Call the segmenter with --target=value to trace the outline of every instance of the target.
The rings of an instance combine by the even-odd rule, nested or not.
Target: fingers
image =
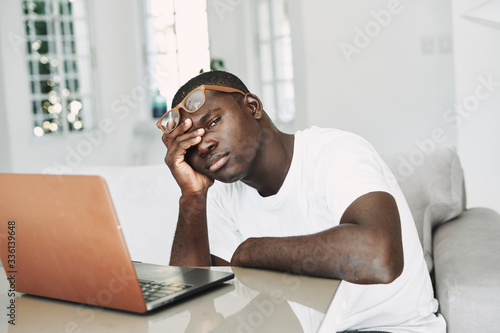
[[[181,123],[175,130],[169,133],[164,133],[162,137],[163,142],[167,148],[168,149],[175,139],[180,135],[186,132],[192,125],[192,121],[188,118],[185,122]]]
[[[162,140],[166,147],[169,148],[169,142],[171,142],[176,139],[175,138],[181,134],[186,132],[192,125],[192,121],[188,117],[188,119],[175,128],[173,132],[168,133],[164,133],[162,137]]]
[[[201,135],[200,137],[201,132],[202,131],[198,130],[197,131],[184,135],[178,137],[170,148],[170,149],[174,150],[178,150],[182,151],[182,154],[190,148],[198,144],[201,140]]]
[[[202,128],[195,130],[196,131],[187,132],[192,126],[192,121],[189,119],[182,123],[172,132],[168,134],[164,134],[162,137],[162,141],[163,141],[167,148],[167,154],[165,160],[169,166],[174,161],[182,162],[184,159],[184,155],[188,149],[200,143],[204,134],[204,129]]]

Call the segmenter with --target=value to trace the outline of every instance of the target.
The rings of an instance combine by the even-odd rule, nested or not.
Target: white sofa
[[[424,157],[422,164],[414,166],[413,172],[408,172],[411,168],[402,166],[411,159],[411,154],[401,155],[385,156],[386,161],[393,171],[411,208],[423,247],[428,267],[434,282],[436,298],[440,301],[440,310],[447,322],[448,332],[453,333],[488,332],[497,332],[500,326],[500,214],[488,208],[466,208],[466,183],[458,156],[453,148],[441,148]]]
[[[383,156],[397,178],[411,208],[423,247],[427,264],[435,285],[436,298],[440,301],[440,311],[446,319],[449,333],[494,332],[500,327],[500,215],[487,208],[465,209],[465,190],[462,166],[453,148],[443,148],[426,155],[420,152],[420,160],[416,154]],[[107,181],[133,260],[164,264],[168,264],[171,245],[178,213],[178,200],[180,192],[166,165],[130,167],[89,167],[77,169],[74,173],[102,175]]]

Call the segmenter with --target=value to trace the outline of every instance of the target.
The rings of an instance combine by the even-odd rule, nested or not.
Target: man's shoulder
[[[296,133],[296,141],[299,149],[311,158],[329,159],[332,158],[346,158],[352,155],[352,157],[369,154],[376,154],[375,150],[367,140],[360,136],[351,132],[332,128],[323,128],[313,126],[313,127],[300,131]]]
[[[362,137],[358,135],[348,131],[332,128],[325,128],[314,126],[297,132],[295,137],[300,141],[307,143],[311,142],[315,144],[334,144],[337,146],[341,147],[348,144],[366,145],[370,146],[368,142]]]

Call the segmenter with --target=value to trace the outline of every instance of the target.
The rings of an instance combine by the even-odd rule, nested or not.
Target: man
[[[163,141],[167,148],[165,160],[181,190],[178,222],[173,244],[170,265],[190,266],[230,265],[266,268],[317,276],[343,279],[350,288],[349,310],[341,329],[373,329],[390,331],[445,332],[444,319],[434,314],[437,307],[412,216],[395,179],[385,164],[365,140],[350,133],[332,129],[311,128],[292,135],[279,131],[264,111],[263,103],[234,75],[220,71],[205,73],[193,78],[180,88],[173,100],[175,107],[157,123],[164,132]],[[325,109],[333,105],[325,99]]]

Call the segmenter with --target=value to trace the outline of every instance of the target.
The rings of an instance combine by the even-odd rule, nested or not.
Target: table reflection
[[[16,310],[16,325],[0,326],[0,331],[4,326],[10,332],[181,332],[237,332],[241,333],[254,332],[316,332],[338,286],[339,281],[335,280],[307,277],[265,270],[242,268],[210,268],[216,270],[234,270],[235,279],[200,295],[144,315],[94,307],[62,301],[27,295],[21,295],[15,298]],[[4,275],[2,279],[0,298],[3,306],[10,301],[7,295],[7,282]],[[5,319],[2,325],[7,324]]]

